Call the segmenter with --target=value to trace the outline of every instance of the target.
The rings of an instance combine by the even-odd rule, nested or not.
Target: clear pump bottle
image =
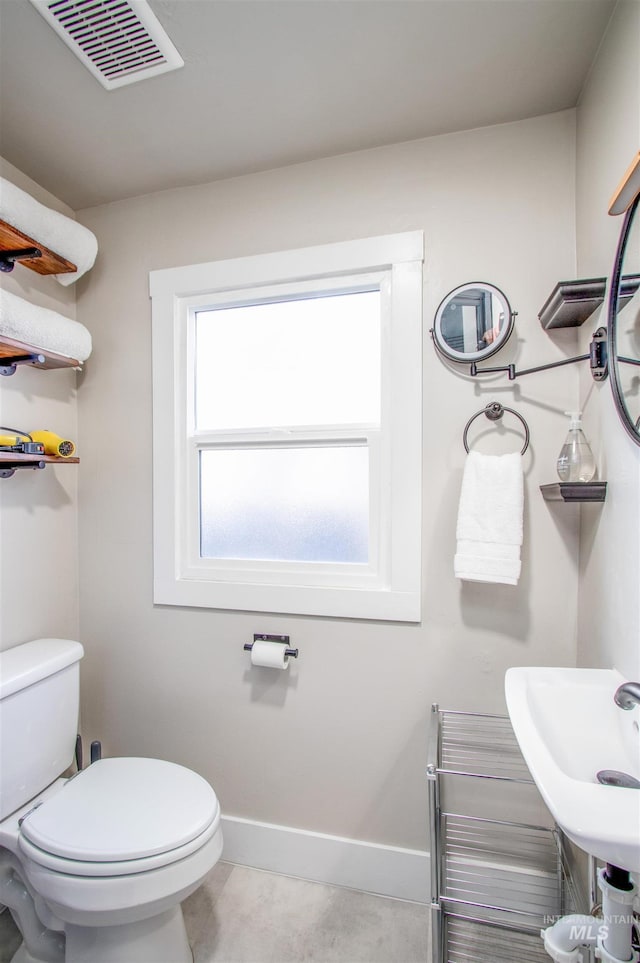
[[[570,418],[570,426],[565,442],[560,451],[557,461],[557,474],[562,482],[588,482],[592,480],[595,474],[596,466],[594,457],[581,427],[581,412],[565,412]]]

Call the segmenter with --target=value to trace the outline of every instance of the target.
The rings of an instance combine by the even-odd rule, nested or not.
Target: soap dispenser
[[[578,482],[585,483],[591,481],[594,477],[596,468],[594,456],[582,430],[581,423],[581,412],[565,412],[570,418],[569,430],[565,442],[560,451],[557,461],[557,474],[562,482]]]

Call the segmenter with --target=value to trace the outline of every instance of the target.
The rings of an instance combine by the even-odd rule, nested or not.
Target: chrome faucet
[[[625,710],[632,710],[636,705],[640,705],[640,683],[636,682],[626,682],[618,688],[614,696],[615,703],[621,708]]]

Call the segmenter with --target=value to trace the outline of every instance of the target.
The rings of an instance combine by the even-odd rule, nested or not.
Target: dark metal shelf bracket
[[[0,272],[8,273],[12,272],[15,266],[15,262],[21,260],[29,260],[42,257],[42,251],[36,247],[32,247],[24,249],[0,251]]]
[[[41,365],[45,363],[45,355],[34,353],[4,358],[0,358],[0,375],[5,376],[10,376],[15,374],[17,366],[23,364]]]
[[[40,470],[46,468],[46,463],[43,461],[35,461],[33,462],[25,462],[15,463],[11,462],[0,465],[0,479],[12,477],[17,469],[23,469]]]

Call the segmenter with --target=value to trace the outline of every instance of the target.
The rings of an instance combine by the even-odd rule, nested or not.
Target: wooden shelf
[[[45,247],[35,239],[30,237],[4,221],[0,220],[0,252],[20,250],[35,247],[41,251],[42,257],[17,262],[42,275],[69,273],[74,272],[78,269],[73,263]]]
[[[76,359],[61,355],[5,336],[0,334],[0,364],[10,364],[13,359],[30,355],[38,355],[43,357],[45,361],[35,361],[29,362],[36,367],[44,369],[71,367],[77,368],[81,366],[81,362]]]
[[[79,458],[74,456],[66,458],[62,457],[43,454],[41,455],[27,454],[19,452],[0,451],[0,479],[4,479],[12,477],[17,470],[41,469],[45,468],[47,464],[79,464]]]
[[[603,481],[593,481],[588,483],[570,482],[559,482],[539,486],[544,499],[548,501],[579,502],[605,502],[607,483]]]
[[[75,456],[64,457],[42,454],[41,455],[27,454],[20,452],[0,451],[0,463],[6,464],[8,463],[21,464],[38,463],[43,462],[61,464],[75,464],[79,463],[79,458]]]
[[[541,325],[545,330],[568,327],[577,327],[584,323],[603,302],[606,290],[607,278],[597,278],[571,281],[561,281],[556,286],[538,314]],[[621,280],[621,300],[625,303],[634,295],[640,285],[640,275],[628,275]]]

